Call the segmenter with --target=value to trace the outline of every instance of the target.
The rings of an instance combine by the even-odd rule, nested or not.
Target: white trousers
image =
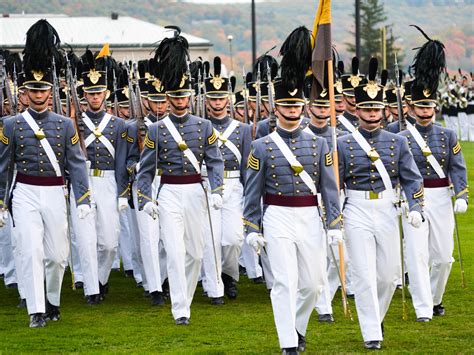
[[[3,274],[5,286],[6,285],[17,283],[17,278],[15,268],[15,260],[13,250],[12,241],[10,221],[11,219],[10,217],[6,225],[0,228],[0,273]]]
[[[292,207],[270,206],[266,209],[263,219],[263,226],[265,230],[265,236],[267,243],[266,248],[274,278],[271,294],[272,307],[280,345],[281,348],[298,347],[298,333],[305,336],[310,316],[318,298],[324,287],[323,275],[325,274],[326,258],[324,247],[326,241],[323,233],[323,229],[317,207]]]
[[[221,273],[225,273],[237,281],[239,280],[239,270],[238,259],[240,254],[243,241],[243,227],[242,223],[243,211],[242,205],[243,195],[243,186],[238,178],[224,179],[223,204],[222,208],[218,210],[211,208],[211,215],[213,227],[214,241],[215,245],[213,247],[211,231],[210,232],[209,223],[205,223],[205,241],[203,261],[204,278],[203,279],[203,286],[209,297],[222,297],[224,290],[221,278]],[[215,262],[216,258],[218,262],[217,275]],[[215,250],[216,256],[213,255]]]
[[[343,213],[344,218],[347,246],[352,265],[352,284],[359,321],[364,341],[382,340],[381,324],[388,309],[401,274],[400,241],[398,215],[391,198],[385,198],[377,200],[369,200],[354,198],[349,194]]]
[[[67,235],[67,210],[63,186],[37,186],[17,183],[13,193],[12,203],[15,226],[11,231],[15,236],[20,260],[19,271],[23,283],[29,314],[45,312],[45,278],[46,280],[46,298],[52,305],[60,306],[60,292],[69,250]]]
[[[97,235],[95,223],[96,217],[96,205],[93,199],[91,204],[92,210],[90,214],[83,219],[78,219],[77,212],[76,199],[71,188],[70,195],[70,203],[71,213],[70,217],[72,226],[71,244],[72,246],[71,251],[72,265],[75,277],[75,281],[82,281],[84,284],[84,293],[86,296],[91,295],[95,295],[99,293],[99,277],[97,245]]]
[[[461,141],[469,141],[469,123],[468,116],[466,112],[460,112],[462,111],[458,112],[458,118],[459,122],[460,136],[459,136]]]
[[[454,231],[454,214],[451,199],[452,193],[450,189],[446,187],[440,188],[425,188],[425,217],[428,225],[424,227],[428,229],[429,237],[429,247],[430,275],[431,292],[433,299],[433,304],[437,305],[441,303],[452,266],[454,260],[452,256],[454,247],[453,233]]]
[[[103,285],[107,284],[111,270],[113,262],[117,252],[119,239],[120,226],[117,197],[117,187],[115,179],[115,175],[113,171],[107,171],[104,177],[90,177],[92,196],[96,206],[95,221],[95,225],[97,236],[98,268],[98,272],[99,282]]]
[[[145,289],[149,291],[149,292],[162,291],[162,284],[159,251],[160,227],[159,219],[154,220],[153,218],[143,211],[139,211],[137,207],[138,205],[137,190],[134,182],[132,191],[133,195],[134,205],[136,206],[135,210],[139,233],[139,242],[137,246],[137,253],[141,259],[143,267],[142,279],[146,281]],[[159,177],[156,176],[152,184],[152,196],[156,197],[159,185]]]
[[[241,253],[239,261],[242,266],[245,267],[248,279],[253,279],[263,276],[262,269],[259,263],[259,258],[255,250],[244,242],[241,249]]]
[[[158,199],[161,231],[167,255],[167,266],[173,317],[177,319],[183,317],[190,318],[190,308],[196,287],[201,267],[201,261],[203,256],[204,238],[204,225],[207,221],[205,195],[201,183],[177,185],[173,184],[164,184],[161,188]]]

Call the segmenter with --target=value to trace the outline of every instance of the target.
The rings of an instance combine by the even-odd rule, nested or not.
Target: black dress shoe
[[[236,299],[238,294],[238,292],[236,282],[232,277],[224,273],[222,273],[222,279],[224,286],[224,292],[230,300],[231,299]]]
[[[321,322],[328,323],[332,323],[334,322],[334,318],[333,318],[332,314],[319,314],[318,317],[318,321]]]
[[[87,295],[86,297],[86,301],[88,305],[92,305],[91,306],[100,304],[101,299],[101,295],[100,294],[96,294],[94,295]]]
[[[152,306],[161,306],[165,304],[164,298],[163,296],[163,292],[155,291],[150,293],[151,298],[151,302],[150,300]]]
[[[26,299],[20,299],[20,302],[18,303],[17,308],[24,309],[22,308],[27,308]]]
[[[126,270],[124,271],[125,277],[129,278],[133,278],[134,276],[133,270]]]
[[[436,316],[443,316],[445,315],[445,311],[444,307],[442,303],[438,304],[440,305],[435,305],[433,308],[433,315]]]
[[[146,291],[146,289],[143,293],[143,297],[148,298],[150,298],[151,297],[149,291]]]
[[[139,288],[143,288],[143,283],[141,282],[137,282],[136,287]]]
[[[75,285],[75,289],[83,289],[84,287],[84,283],[80,281],[76,281],[78,282],[75,282],[74,287]]]
[[[169,298],[169,285],[168,278],[166,278],[163,283],[162,286],[162,292],[163,290],[165,300]]]
[[[211,305],[222,305],[224,304],[224,300],[223,297],[218,297],[212,298],[211,296],[210,301]]]
[[[265,283],[265,279],[264,281],[263,276],[262,278],[261,276],[256,278],[250,279],[256,284],[261,284]]]
[[[283,348],[282,351],[282,355],[297,355],[298,353],[298,351],[296,347],[292,348]]]
[[[305,336],[301,335],[298,331],[297,333],[298,337],[298,349],[297,347],[298,352],[304,352],[306,349],[306,340]]]
[[[346,294],[346,297],[349,299],[354,299],[355,298],[354,294]]]
[[[99,287],[100,299],[101,301],[105,300],[106,294],[108,294],[109,290],[109,288],[108,283],[104,285],[102,285],[99,281]]]
[[[185,317],[181,317],[175,320],[177,326],[178,325],[189,325],[189,318]]]
[[[45,320],[50,321],[59,321],[61,317],[60,318],[60,313],[59,306],[56,306],[49,303],[49,301],[46,301],[46,312],[44,316]]]
[[[381,329],[382,337],[384,337],[384,324],[385,323],[381,322]]]
[[[430,318],[426,317],[418,317],[416,321],[419,322],[430,322],[431,320]]]
[[[18,284],[16,283],[9,283],[11,284],[7,284],[6,287],[8,289],[18,289]]]
[[[242,276],[247,276],[247,273],[246,268],[240,265],[239,266],[239,274]]]
[[[381,341],[366,341],[368,342],[364,342],[364,346],[366,349],[373,350],[380,350],[381,348]]]
[[[41,313],[30,314],[30,320],[29,327],[32,328],[41,328],[46,326],[46,322],[43,314]]]

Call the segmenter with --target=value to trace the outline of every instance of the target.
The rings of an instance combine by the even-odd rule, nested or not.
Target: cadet
[[[328,212],[328,238],[338,241],[342,239],[340,224],[341,219],[338,193],[332,165],[332,157],[325,140],[303,131],[299,123],[305,101],[303,95],[303,83],[306,72],[302,72],[296,80],[296,86],[289,86],[289,78],[285,77],[275,82],[275,94],[276,112],[279,122],[276,131],[253,142],[248,162],[248,170],[245,191],[244,223],[247,236],[247,243],[257,250],[266,246],[272,270],[275,278],[271,294],[272,306],[280,345],[284,353],[296,353],[305,349],[305,335],[310,316],[324,283],[323,276],[326,272],[326,255],[324,251],[326,240],[317,206],[317,191],[320,191]],[[311,66],[311,47],[310,32],[303,26],[292,32],[283,45],[281,51],[284,56],[288,52],[290,56],[296,45],[305,46],[299,50],[307,54],[298,58],[304,65]],[[264,205],[263,214],[261,202],[262,196]]]
[[[352,133],[338,139],[341,186],[345,186],[346,200],[343,212],[344,218],[347,249],[352,265],[352,283],[355,296],[358,316],[365,347],[369,349],[380,349],[383,333],[381,324],[388,309],[400,276],[400,249],[398,213],[395,204],[399,202],[393,188],[400,182],[407,197],[410,211],[407,221],[417,228],[422,223],[423,182],[409,149],[406,138],[385,131],[380,128],[383,106],[383,88],[375,82],[378,63],[376,59],[372,58],[369,65],[369,82],[355,88],[355,96],[360,127]]]
[[[206,91],[206,100],[209,114],[209,118],[218,137],[218,143],[224,162],[224,176],[223,205],[221,209],[212,211],[213,231],[213,238],[211,238],[211,231],[207,231],[203,263],[205,277],[203,281],[203,286],[211,300],[212,304],[223,304],[222,297],[224,293],[231,299],[235,299],[237,295],[237,288],[236,283],[239,279],[238,259],[240,254],[243,240],[242,218],[243,212],[243,185],[247,164],[247,159],[250,151],[251,135],[251,129],[249,125],[230,118],[225,109],[228,104],[229,87],[230,83],[228,78],[221,77],[221,59],[217,56],[214,60],[214,76],[205,79]],[[214,238],[214,247],[211,243]],[[216,266],[215,259],[219,265]]]
[[[78,206],[77,211],[79,218],[84,218],[90,211],[90,193],[86,170],[86,161],[79,148],[79,137],[73,123],[70,119],[48,111],[48,100],[51,94],[53,74],[50,66],[54,57],[56,61],[61,58],[58,50],[60,42],[57,32],[46,20],[39,20],[28,30],[24,52],[25,85],[30,105],[26,111],[5,121],[0,151],[0,199],[1,203],[0,226],[4,225],[7,214],[6,207],[11,208],[13,219],[12,231],[20,256],[17,268],[23,282],[31,328],[44,327],[46,319],[56,321],[60,319],[60,292],[68,255],[68,222],[65,189],[64,170],[68,170]],[[12,186],[12,179],[14,164],[18,168],[12,197],[10,202],[8,186]],[[47,49],[50,56],[40,56]]]
[[[204,240],[204,224],[208,219],[209,208],[220,208],[222,204],[223,172],[223,161],[217,145],[217,136],[213,130],[211,123],[188,113],[188,108],[191,92],[190,82],[187,74],[188,43],[177,28],[174,38],[166,38],[160,44],[154,56],[158,63],[155,77],[161,78],[171,111],[168,116],[150,126],[144,141],[144,149],[140,161],[137,186],[139,207],[156,219],[159,213],[161,230],[167,255],[167,265],[173,316],[177,325],[189,325],[190,308],[200,272]],[[206,192],[202,184],[201,166],[205,162],[212,192],[209,198],[211,207],[207,205]],[[157,203],[157,196],[152,195],[151,187],[157,169],[162,169],[161,184]]]
[[[453,235],[455,224],[454,213],[465,213],[467,209],[468,193],[466,164],[455,132],[450,129],[434,124],[432,119],[435,114],[436,98],[439,75],[445,68],[444,46],[440,42],[429,39],[417,52],[413,66],[416,76],[411,90],[412,102],[416,119],[416,125],[408,124],[408,129],[400,134],[407,138],[416,163],[423,177],[425,196],[425,220],[416,231],[404,221],[404,227],[406,247],[406,261],[408,273],[410,277],[410,290],[418,321],[428,321],[434,316],[443,316],[445,312],[442,300],[452,265],[452,255],[454,246]],[[433,64],[428,75],[422,66],[428,59]],[[452,202],[453,190],[455,195],[454,212]],[[437,58],[438,62],[433,62],[432,58]],[[454,189],[449,188],[451,182]]]

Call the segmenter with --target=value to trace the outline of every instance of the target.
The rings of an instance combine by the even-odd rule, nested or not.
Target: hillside
[[[159,25],[178,24],[186,32],[209,39],[214,45],[212,54],[221,55],[225,63],[230,64],[228,34],[233,36],[234,69],[239,73],[242,63],[249,67],[251,53],[250,4],[223,4],[219,5],[188,3],[181,1],[149,0],[134,1],[128,0],[121,1],[107,0],[96,1],[86,0],[79,2],[68,0],[0,0],[0,7],[3,13],[64,13],[69,15],[106,16],[115,11],[122,15],[133,16]],[[474,70],[474,45],[473,6],[471,0],[394,0],[384,2],[388,17],[387,24],[393,24],[395,36],[400,37],[398,43],[405,52],[405,67],[414,55],[411,49],[423,44],[423,39],[419,33],[408,25],[414,23],[420,26],[432,37],[444,41],[448,55],[448,65],[451,70],[455,70],[459,67],[469,71]],[[257,26],[258,52],[262,53],[275,45],[279,46],[289,32],[297,26],[303,24],[311,29],[318,2],[317,0],[257,2]],[[354,28],[352,15],[354,0],[336,0],[332,4],[333,27],[333,40],[342,58],[348,63],[350,56],[346,51],[344,43],[354,41],[350,33]],[[277,49],[271,53],[277,55]]]

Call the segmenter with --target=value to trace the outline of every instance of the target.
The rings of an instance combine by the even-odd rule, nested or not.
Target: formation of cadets
[[[413,77],[403,83],[404,74],[382,71],[379,78],[377,59],[371,59],[367,75],[361,74],[357,57],[347,72],[339,61],[333,94],[329,92],[327,70],[323,86],[315,90],[307,73],[313,51],[310,32],[302,26],[294,30],[280,47],[281,65],[269,53],[260,57],[243,90],[235,92],[235,78],[228,78],[218,56],[212,66],[199,60],[190,63],[187,42],[177,27],[171,27],[172,36],[161,41],[150,61],[116,63],[106,46],[97,54],[88,50],[81,58],[60,47],[59,36],[47,21],[41,19],[28,30],[23,56],[1,50],[2,118],[0,152],[0,214],[1,270],[6,286],[19,288],[20,306],[27,310],[32,328],[44,327],[47,321],[60,320],[60,292],[65,269],[69,264],[77,288],[82,286],[87,304],[96,306],[107,298],[110,273],[121,257],[125,271],[142,286],[152,305],[163,305],[169,297],[176,325],[189,325],[193,295],[200,280],[213,306],[238,297],[239,268],[257,283],[264,283],[269,290],[280,347],[286,355],[306,350],[306,327],[315,308],[320,322],[334,322],[331,302],[344,279],[342,292],[354,298],[365,349],[380,349],[384,334],[383,321],[397,286],[409,280],[411,298],[418,322],[430,322],[434,316],[444,316],[443,296],[452,265],[455,214],[467,211],[468,192],[466,168],[456,130],[460,129],[461,137],[473,138],[472,96],[471,77],[463,75],[461,80],[439,79],[445,68],[444,45],[428,38],[416,53],[412,67]],[[330,94],[334,96],[338,127],[330,127]],[[441,101],[448,129],[434,121]]]

